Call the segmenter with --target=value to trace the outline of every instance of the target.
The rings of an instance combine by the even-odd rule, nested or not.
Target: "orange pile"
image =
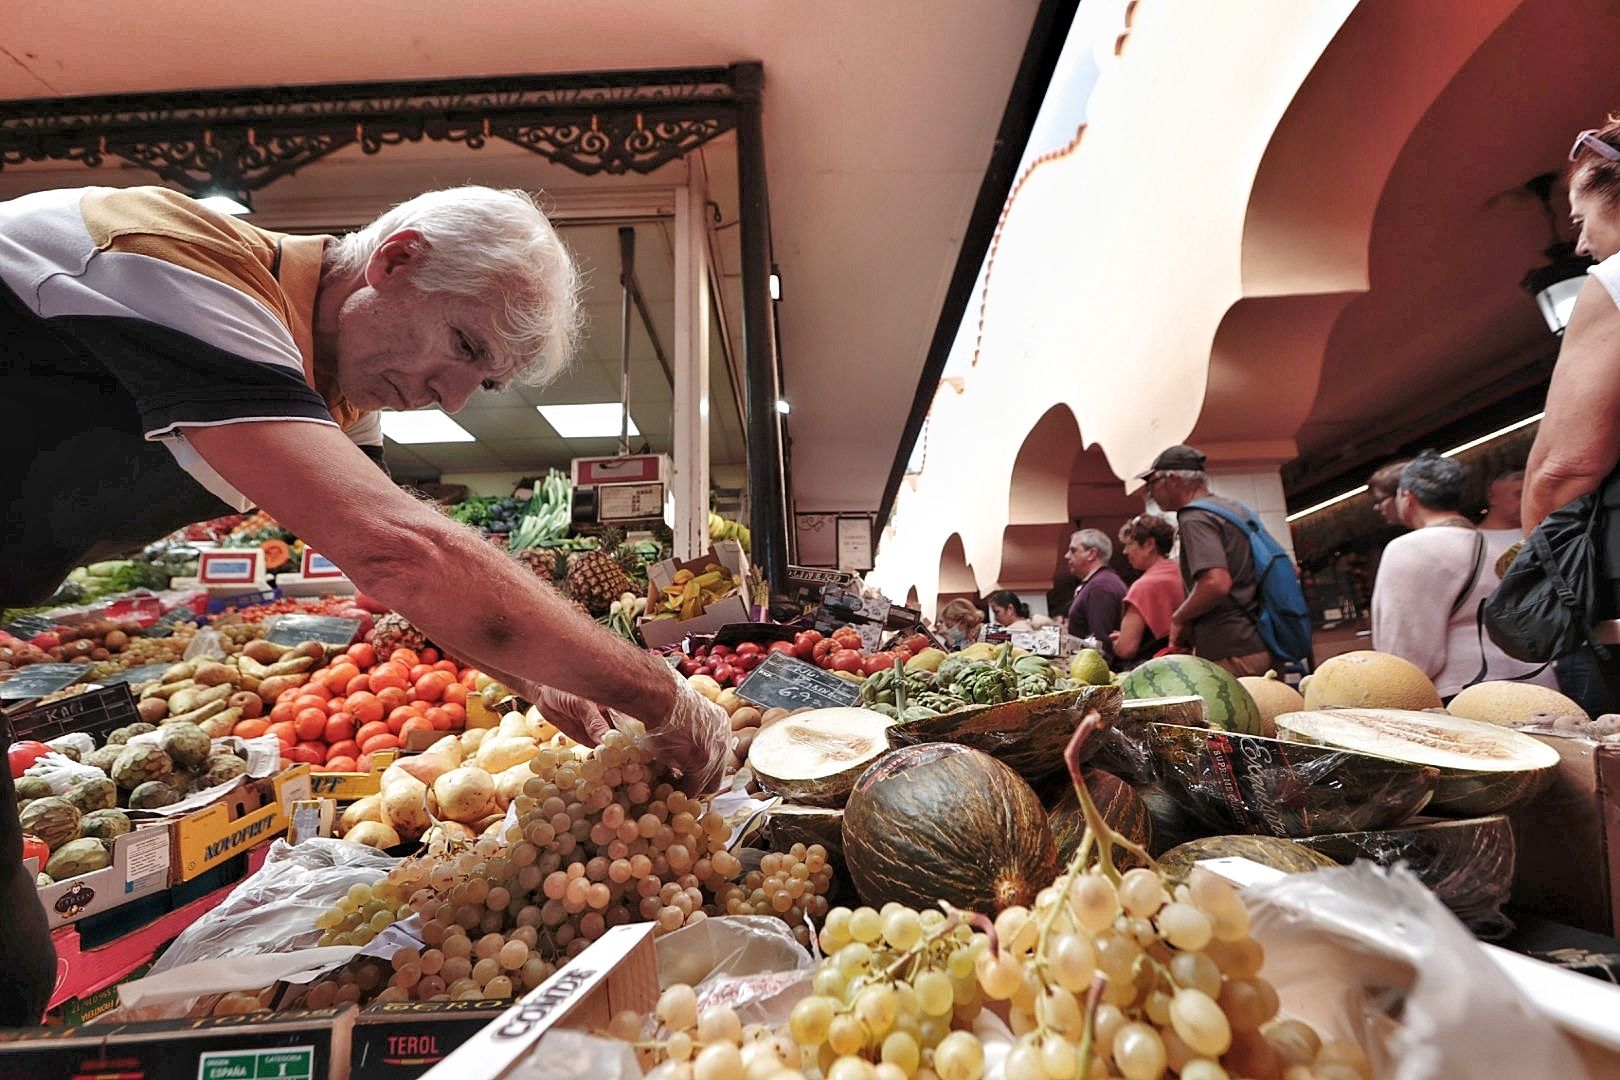
[[[379,663],[372,644],[358,643],[329,657],[326,666],[313,672],[305,684],[282,691],[266,716],[240,720],[232,733],[245,739],[273,733],[282,744],[283,766],[307,762],[315,772],[368,772],[374,752],[404,747],[414,732],[455,732],[465,728],[467,699],[481,673],[475,668],[463,668],[430,647],[418,652],[400,647]]]

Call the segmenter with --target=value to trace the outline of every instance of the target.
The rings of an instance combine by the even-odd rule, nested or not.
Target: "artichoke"
[[[31,801],[20,813],[19,818],[23,831],[40,839],[53,851],[79,836],[81,813],[74,805],[63,798],[52,796]]]
[[[58,849],[53,849],[44,871],[55,881],[60,881],[106,868],[111,864],[111,855],[102,841],[97,839],[84,838],[71,841]]]
[[[122,789],[132,790],[147,782],[165,780],[174,770],[174,763],[166,753],[157,746],[144,744],[126,747],[115,762],[112,772],[112,777]]]

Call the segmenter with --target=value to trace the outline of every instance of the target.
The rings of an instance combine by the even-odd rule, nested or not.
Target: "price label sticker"
[[[170,833],[166,826],[140,828],[132,835],[126,850],[126,885],[132,885],[151,875],[161,874],[167,876],[170,865],[171,852]]]
[[[333,647],[345,647],[353,642],[361,627],[361,620],[335,617],[287,614],[274,617],[269,622],[267,638],[273,644],[294,645],[307,641],[316,641]]]
[[[769,655],[737,688],[737,695],[763,709],[778,707],[793,710],[804,708],[844,707],[853,706],[859,698],[859,685],[784,653],[776,652]]]

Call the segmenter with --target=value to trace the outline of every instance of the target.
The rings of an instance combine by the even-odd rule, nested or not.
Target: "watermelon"
[[[1497,813],[1531,801],[1551,784],[1561,760],[1558,751],[1530,736],[1503,726],[1438,713],[1389,709],[1335,709],[1289,713],[1276,718],[1280,738],[1387,757],[1432,767],[1440,774],[1430,812],[1451,816],[1470,817]]]
[[[1126,675],[1120,686],[1127,699],[1161,698],[1194,695],[1202,698],[1206,707],[1206,721],[1211,726],[1241,733],[1258,735],[1262,733],[1262,716],[1254,700],[1233,675],[1206,659],[1188,655],[1170,655],[1149,660]]]
[[[1151,852],[1152,821],[1138,794],[1120,778],[1100,769],[1087,769],[1084,775],[1090,797],[1107,825],[1119,834]],[[1079,847],[1086,827],[1084,815],[1072,784],[1048,811],[1048,818],[1057,848],[1059,868],[1066,867]],[[1116,847],[1112,852],[1116,867],[1127,868],[1138,864],[1137,859]]]
[[[1169,791],[1183,800],[1194,818],[1220,832],[1260,833],[1291,837],[1382,828],[1398,824],[1419,812],[1432,798],[1439,771],[1423,765],[1332,748],[1309,746],[1231,732],[1154,724],[1152,734],[1162,777]]]
[[[1303,873],[1337,865],[1332,858],[1286,838],[1258,835],[1220,835],[1187,841],[1156,857],[1160,871],[1173,885],[1184,883],[1197,862],[1216,858],[1241,857],[1286,873]]]
[[[1034,792],[1013,769],[985,753],[954,743],[930,743],[888,751],[864,772],[849,795],[843,825],[845,866],[863,902],[877,908],[893,900],[917,909],[937,907],[939,901],[993,915],[1007,906],[1033,904],[1036,894],[1054,880],[1057,871],[1055,847],[1045,812]]]
[[[1430,821],[1375,831],[1329,834],[1303,839],[1299,843],[1346,865],[1363,858],[1385,866],[1404,863],[1478,936],[1502,936],[1512,925],[1501,912],[1512,891],[1516,857],[1515,838],[1505,814],[1466,819]]]
[[[949,741],[978,749],[1006,763],[1032,784],[1064,768],[1063,751],[1086,713],[1097,710],[1106,726],[1111,726],[1120,709],[1121,693],[1117,687],[1088,686],[996,704],[972,705],[934,717],[897,723],[886,731],[888,744],[893,748]]]

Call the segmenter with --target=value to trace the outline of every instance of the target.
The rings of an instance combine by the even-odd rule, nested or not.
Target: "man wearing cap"
[[[1145,482],[1144,494],[1162,509],[1176,513],[1180,548],[1179,564],[1188,595],[1172,615],[1171,644],[1209,660],[1236,675],[1262,675],[1275,664],[1258,631],[1258,591],[1250,539],[1241,529],[1214,512],[1189,505],[1196,502],[1220,505],[1243,517],[1249,512],[1238,503],[1210,493],[1204,453],[1180,443],[1162,451],[1138,478]]]

